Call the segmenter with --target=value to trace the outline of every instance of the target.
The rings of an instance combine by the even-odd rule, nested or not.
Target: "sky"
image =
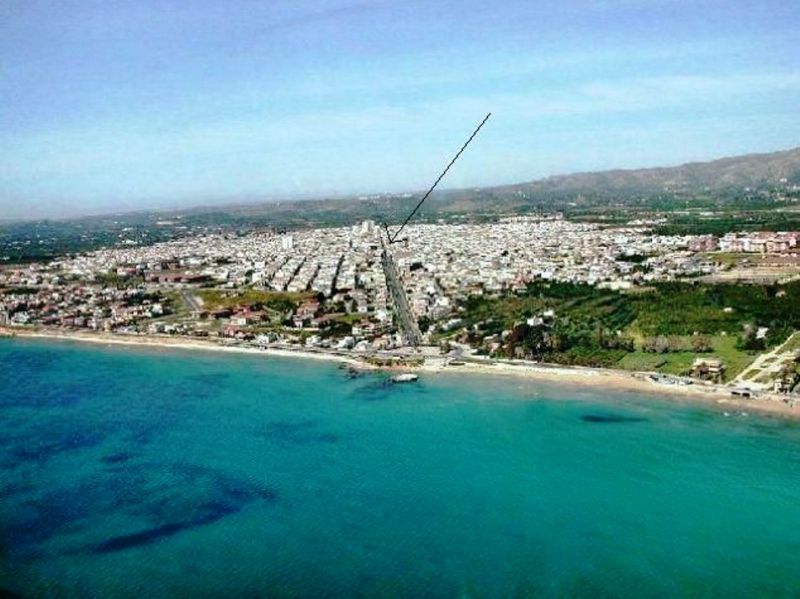
[[[0,5],[0,218],[33,218],[238,202],[426,189],[488,111],[494,115],[441,184],[444,189],[526,181],[567,172],[663,165],[800,146],[800,1],[703,0],[417,1],[67,0],[4,0]]]

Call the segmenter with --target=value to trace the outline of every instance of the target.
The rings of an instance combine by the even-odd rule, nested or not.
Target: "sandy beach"
[[[274,347],[266,348],[231,345],[208,340],[154,335],[140,336],[127,336],[103,333],[88,333],[54,330],[26,330],[0,328],[0,337],[38,338],[42,339],[84,342],[103,345],[115,345],[209,351],[291,357],[343,363],[364,369],[374,367],[358,359],[329,352],[320,352],[305,350],[286,349]]]
[[[693,401],[717,406],[724,411],[738,412],[757,411],[765,414],[800,419],[800,406],[793,407],[776,395],[746,399],[731,396],[731,388],[721,385],[696,383],[691,385],[669,385],[656,383],[648,378],[649,373],[633,372],[618,370],[585,368],[535,364],[516,361],[512,364],[500,361],[488,361],[484,363],[467,362],[457,367],[435,367],[423,366],[419,372],[458,374],[456,373],[517,377],[561,383],[585,387],[599,388],[657,396],[662,399]]]
[[[731,388],[721,385],[698,383],[686,385],[656,383],[646,373],[607,369],[574,367],[533,363],[517,360],[468,360],[456,366],[446,365],[442,358],[428,359],[422,366],[412,369],[418,372],[433,375],[473,374],[491,376],[507,376],[561,383],[585,387],[599,388],[657,396],[663,399],[695,401],[713,405],[724,411],[746,412],[750,410],[781,417],[800,418],[800,406],[791,406],[778,395],[764,395],[748,399],[731,397]],[[379,370],[359,356],[349,356],[333,352],[273,347],[248,347],[207,340],[154,335],[140,336],[127,336],[105,333],[86,333],[73,331],[12,329],[0,327],[0,336],[83,342],[97,344],[224,352],[299,358],[335,362],[361,369]]]

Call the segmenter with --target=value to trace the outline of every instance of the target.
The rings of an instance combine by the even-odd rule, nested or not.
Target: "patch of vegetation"
[[[351,326],[365,319],[369,315],[359,313],[354,313],[340,314],[336,316],[334,320]]]
[[[635,351],[627,353],[615,366],[626,370],[641,371],[656,371],[666,364],[667,360],[665,356],[658,354],[646,353],[642,351]]]
[[[90,251],[104,247],[127,246],[142,246],[178,238],[191,234],[207,231],[207,228],[188,226],[180,221],[168,226],[159,223],[166,217],[161,213],[132,213],[127,215],[97,216],[66,220],[43,220],[0,224],[0,262],[12,264],[24,264],[32,262],[47,262],[62,256]]]
[[[165,306],[169,308],[170,315],[174,319],[185,317],[189,315],[189,308],[185,303],[180,293],[173,291],[161,292],[161,299]]]
[[[327,325],[320,329],[319,334],[321,338],[343,337],[351,334],[352,324],[341,320],[332,320],[327,323]]]
[[[122,276],[115,273],[97,273],[94,277],[94,281],[106,287],[113,287],[118,289],[122,289],[138,287],[144,283],[144,278],[141,276]]]
[[[670,216],[670,222],[655,229],[655,233],[663,235],[695,235],[712,234],[720,236],[730,232],[757,231],[790,231],[800,229],[800,214],[775,210],[773,205],[769,205],[766,209],[754,211],[727,211],[719,213],[713,218],[699,218],[693,214],[682,216]]]
[[[741,351],[738,347],[738,341],[735,337],[729,336],[725,337],[719,336],[714,338],[713,343],[713,352],[709,357],[720,359],[726,367],[724,379],[726,381],[731,380],[752,363],[757,354],[754,353]]]
[[[464,340],[475,344],[488,339],[487,347],[499,355],[586,366],[612,366],[640,370],[654,370],[674,374],[688,374],[695,357],[720,358],[726,366],[726,379],[732,378],[753,360],[753,350],[780,343],[795,329],[800,328],[800,281],[784,285],[716,285],[697,283],[657,283],[635,293],[621,293],[580,284],[539,282],[532,283],[523,294],[493,298],[472,297],[462,304],[462,316],[467,326]],[[756,332],[761,326],[769,329],[765,338],[757,338]],[[554,314],[551,318],[543,317],[549,309]]]
[[[762,371],[758,369],[754,369],[745,373],[742,378],[745,380],[751,380],[755,378],[756,376],[760,375]]]
[[[720,359],[726,366],[724,380],[731,380],[748,365],[753,361],[755,354],[746,352],[737,348],[737,338],[730,336],[715,336],[710,339],[710,347],[708,352],[698,352],[687,345],[686,339],[680,339],[675,351],[660,353],[646,352],[638,349],[626,355],[619,363],[617,367],[630,370],[658,371],[666,374],[683,375],[689,374],[694,360],[699,357],[711,359]]]
[[[767,342],[770,346],[786,338],[792,330],[800,328],[800,282],[794,282],[784,285],[756,285],[673,283],[661,283],[654,285],[651,293],[632,296],[632,309],[636,314],[634,327],[640,335],[691,335],[695,332],[714,335],[723,332],[738,334],[747,323],[757,327],[769,327],[771,335]]]
[[[647,260],[649,256],[642,254],[630,254],[628,255],[622,255],[618,258],[622,261],[634,264],[640,264]]]
[[[302,301],[316,297],[309,293],[274,292],[251,289],[232,291],[213,289],[200,289],[193,293],[202,299],[206,309],[211,311],[239,306],[247,306],[254,310],[265,309],[281,312],[295,311]]]
[[[752,255],[734,252],[710,252],[702,254],[702,256],[711,262],[717,263],[726,266],[733,266],[738,264],[741,262],[750,260],[754,257]]]
[[[3,293],[7,295],[33,295],[37,293],[39,289],[28,287],[11,287],[3,290]]]

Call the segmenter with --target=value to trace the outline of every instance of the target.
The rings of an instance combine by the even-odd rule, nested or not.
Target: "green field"
[[[630,293],[621,293],[580,284],[535,282],[521,295],[497,297],[471,297],[462,304],[462,314],[467,326],[460,334],[462,340],[480,346],[483,339],[504,335],[497,355],[519,357],[576,365],[617,367],[634,370],[654,370],[671,374],[688,374],[696,357],[719,358],[726,366],[725,378],[730,379],[743,370],[759,352],[783,342],[794,330],[800,329],[800,281],[782,285],[745,285],[674,282],[653,284]],[[544,327],[526,325],[526,319],[540,314],[551,308],[556,314]],[[755,331],[762,327],[769,329],[765,339],[756,338]],[[800,348],[800,334],[790,342]]]
[[[699,357],[720,359],[726,366],[725,380],[731,380],[755,359],[756,353],[744,351],[736,348],[736,338],[729,336],[716,336],[711,338],[712,351],[702,353],[687,351],[660,353],[645,352],[640,349],[630,352],[618,362],[617,367],[629,370],[657,371],[665,374],[684,375],[689,374],[693,361]]]
[[[696,356],[689,352],[674,352],[666,354],[653,354],[638,350],[629,353],[623,359],[618,362],[617,367],[628,370],[635,370],[656,371],[667,374],[680,375],[684,375],[689,374],[693,362]],[[703,357],[709,357],[711,354],[704,354]]]

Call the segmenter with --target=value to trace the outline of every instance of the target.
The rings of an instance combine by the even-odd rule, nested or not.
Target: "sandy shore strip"
[[[456,367],[422,366],[420,372],[456,374],[472,374],[517,377],[587,387],[629,392],[659,397],[660,399],[693,401],[716,406],[725,411],[741,412],[754,411],[764,414],[800,419],[800,406],[791,406],[779,396],[761,397],[746,399],[731,396],[731,388],[719,385],[696,383],[691,385],[659,384],[648,378],[648,374],[619,370],[587,368],[535,364],[518,361],[511,363],[488,360],[484,363],[467,362]]]
[[[361,369],[374,369],[375,367],[355,358],[330,352],[321,352],[298,349],[248,347],[237,345],[229,345],[209,340],[153,335],[131,336],[103,333],[85,333],[69,331],[49,330],[0,329],[0,336],[84,342],[102,345],[115,345],[148,347],[156,349],[163,348],[238,353],[309,359],[342,363]]]
[[[468,360],[457,366],[445,366],[445,360],[440,359],[428,360],[420,367],[406,369],[434,375],[475,374],[489,376],[508,376],[588,387],[631,392],[654,396],[664,399],[681,399],[714,405],[724,410],[743,412],[751,410],[764,414],[800,419],[800,406],[791,406],[779,396],[762,396],[748,399],[731,397],[731,388],[721,385],[697,383],[690,385],[669,385],[657,383],[648,378],[648,373],[638,373],[619,370],[536,364],[517,360]],[[0,327],[0,336],[84,342],[105,345],[121,345],[186,350],[196,350],[308,359],[340,363],[359,369],[382,370],[357,356],[350,356],[332,352],[270,347],[261,348],[226,344],[209,340],[153,335],[129,336],[107,333],[86,333],[73,331],[12,329]]]

